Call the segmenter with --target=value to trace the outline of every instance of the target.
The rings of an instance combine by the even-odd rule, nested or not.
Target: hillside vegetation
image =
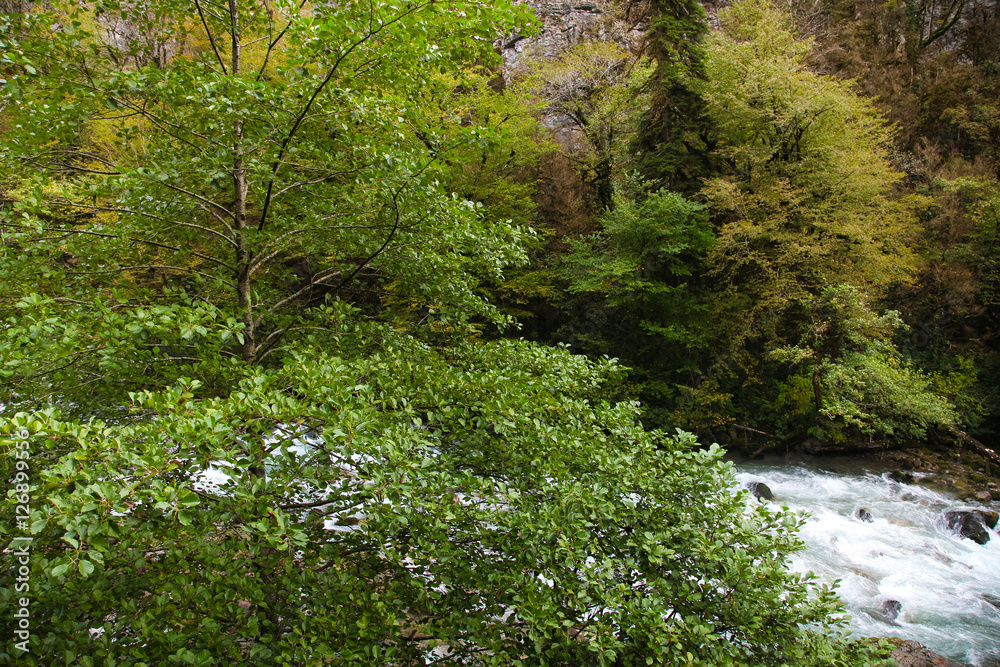
[[[602,27],[555,51],[527,49],[515,67],[502,67],[497,36],[532,39],[542,28],[528,7],[507,2],[120,1],[0,0],[0,444],[7,489],[0,561],[16,582],[0,591],[0,657],[25,665],[818,665],[884,665],[885,646],[844,636],[842,607],[828,586],[787,571],[801,517],[748,501],[716,444],[781,450],[811,438],[825,446],[899,446],[930,439],[946,447],[985,446],[998,422],[994,247],[1000,221],[995,74],[999,4],[812,4],[781,11],[764,0],[744,0],[710,18],[693,0],[598,5]]]

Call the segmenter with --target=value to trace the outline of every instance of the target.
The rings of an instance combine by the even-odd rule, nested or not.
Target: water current
[[[796,571],[812,571],[828,582],[840,580],[839,593],[851,616],[851,631],[864,636],[912,639],[951,659],[977,667],[1000,667],[1000,535],[989,529],[989,542],[982,546],[948,528],[943,512],[954,509],[1000,509],[1000,504],[963,501],[928,486],[918,473],[913,483],[894,482],[885,471],[846,461],[816,459],[804,464],[789,464],[783,460],[736,463],[737,478],[743,485],[762,480],[774,494],[772,503],[811,514],[799,535],[807,547],[792,559]],[[856,517],[860,509],[869,510],[871,523]]]

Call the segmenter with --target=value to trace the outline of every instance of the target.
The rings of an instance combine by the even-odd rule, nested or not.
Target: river
[[[945,510],[963,508],[1000,509],[1000,502],[984,503],[964,501],[928,486],[929,480],[917,474],[913,483],[900,483],[890,479],[887,470],[850,461],[829,459],[790,464],[782,459],[735,463],[738,480],[743,484],[763,480],[775,495],[772,503],[812,514],[799,534],[807,547],[793,558],[792,567],[798,571],[813,571],[826,581],[842,580],[838,591],[852,617],[851,630],[861,636],[911,638],[948,657],[975,667],[1000,667],[1000,535],[990,529],[990,541],[982,546],[949,530],[943,516]],[[871,523],[855,517],[860,508],[870,511]],[[899,602],[898,615],[891,619],[896,606],[891,601]]]

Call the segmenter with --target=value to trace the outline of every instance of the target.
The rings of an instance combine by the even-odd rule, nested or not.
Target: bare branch
[[[256,77],[257,82],[261,80],[268,65],[272,53],[275,47],[285,35],[291,25],[291,21],[290,21],[281,32],[270,42],[261,67]],[[308,0],[303,0],[296,11],[300,12]],[[270,19],[270,26],[273,26],[273,19]]]
[[[289,231],[270,241],[263,246],[259,252],[264,253],[271,247],[290,237],[306,232],[327,231],[355,229],[362,229],[369,230],[378,229],[378,225],[337,225],[329,226],[301,228]],[[284,251],[284,248],[279,248],[266,254],[262,254],[250,268],[249,271],[251,274],[255,273],[265,264]]]
[[[188,250],[193,255],[199,257],[229,270],[235,273],[236,271],[235,267],[217,258],[192,250]],[[179,253],[184,252],[179,246],[173,246],[146,239],[129,239],[135,242],[150,245],[166,249],[173,250]]]
[[[228,75],[228,71],[215,42],[212,32],[209,27],[203,13],[200,0],[195,0],[197,11],[210,42],[213,51],[219,63],[222,68],[223,74]]]
[[[335,172],[331,173],[327,172],[322,176],[318,178],[310,180],[301,180],[293,182],[283,188],[273,195],[272,199],[276,199],[286,192],[293,189],[326,181],[327,180],[339,176],[345,176],[357,171],[356,169],[343,172]]]
[[[198,203],[194,205],[200,210],[208,214],[225,227],[227,231],[231,234],[233,238],[224,237],[236,248],[236,244],[233,239],[235,236],[235,231],[222,216],[219,215],[218,212],[211,208],[206,207],[202,204]]]
[[[67,368],[77,362],[83,356],[91,352],[98,351],[105,348],[99,347],[90,347],[67,356],[53,362],[47,367],[41,371],[18,379],[19,384],[23,382],[47,375]],[[66,364],[53,368],[54,364],[68,358],[70,359]]]
[[[401,218],[401,214],[398,203],[398,198],[404,186],[401,185],[392,196],[392,204],[394,216],[394,223],[392,228],[386,239],[380,247],[361,263],[357,265],[352,273],[345,278],[334,290],[341,288],[353,279],[367,265],[386,250],[400,227]]]
[[[141,216],[160,221],[169,224],[193,228],[200,230],[215,236],[235,247],[235,241],[216,230],[198,224],[171,219],[142,211],[138,211],[121,207],[109,207],[90,205],[79,203],[73,203],[72,206],[76,208],[109,212],[123,213]],[[81,230],[71,230],[75,233],[85,233],[99,235],[98,233]],[[226,225],[228,230],[232,230]]]
[[[163,184],[167,188],[193,198],[212,208],[225,214],[235,222],[236,218],[235,214],[226,207],[198,194],[164,181]]]
[[[310,282],[289,296],[281,300],[274,304],[260,315],[254,322],[255,327],[260,325],[264,317],[278,310],[288,304],[293,302],[311,290],[323,280],[336,274],[340,271],[340,267],[333,267],[310,278]]]

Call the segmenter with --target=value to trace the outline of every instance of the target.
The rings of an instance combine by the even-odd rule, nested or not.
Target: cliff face
[[[515,34],[505,39],[500,43],[505,65],[505,74],[509,74],[519,68],[523,56],[549,58],[558,56],[561,52],[581,42],[603,40],[614,41],[631,50],[635,50],[641,47],[646,28],[643,17],[646,3],[620,0],[524,0],[523,4],[530,6],[542,24],[542,33],[532,38]],[[708,16],[709,26],[718,28],[717,15],[719,10],[731,4],[731,0],[704,0],[702,4]]]
[[[601,24],[605,23],[607,16],[603,2],[573,2],[565,0],[528,0],[527,4],[531,6],[542,25],[542,33],[533,37],[515,35],[503,44],[504,65],[513,70],[517,69],[523,54],[527,53],[533,56],[554,57],[571,46],[587,39],[600,29]]]
[[[637,53],[641,49],[645,31],[640,7],[621,0],[521,0],[533,10],[541,25],[539,34],[528,36],[515,34],[497,42],[497,47],[503,57],[503,80],[507,83],[515,81],[545,61],[557,59],[574,46],[590,42],[614,42],[627,50]],[[535,173],[530,176],[538,185],[536,200],[539,222],[554,233],[552,243],[558,246],[565,236],[576,236],[594,231],[596,223],[596,211],[602,207],[595,200],[591,174],[580,168],[580,155],[587,150],[580,120],[570,116],[563,105],[554,103],[540,120],[560,149],[543,157],[535,167]],[[558,88],[560,84],[548,81]]]
[[[505,84],[517,80],[541,61],[557,58],[572,47],[587,42],[613,40],[629,48],[638,48],[643,34],[643,26],[630,24],[615,3],[605,0],[525,0],[541,23],[539,34],[530,37],[516,33],[496,43],[503,57],[502,76]],[[536,203],[539,223],[554,232],[552,244],[559,246],[563,237],[589,233],[595,229],[594,203],[590,186],[584,182],[577,163],[570,157],[582,149],[580,127],[568,116],[552,107],[540,120],[560,149],[542,157],[530,177],[537,183]]]
[[[531,7],[542,24],[541,34],[531,37],[516,34],[504,40],[501,45],[504,62],[504,74],[508,78],[528,60],[534,58],[553,58],[574,45],[588,41],[608,40],[617,42],[631,49],[638,48],[646,27],[640,21],[634,18],[622,4],[600,0],[526,0],[525,4]]]

